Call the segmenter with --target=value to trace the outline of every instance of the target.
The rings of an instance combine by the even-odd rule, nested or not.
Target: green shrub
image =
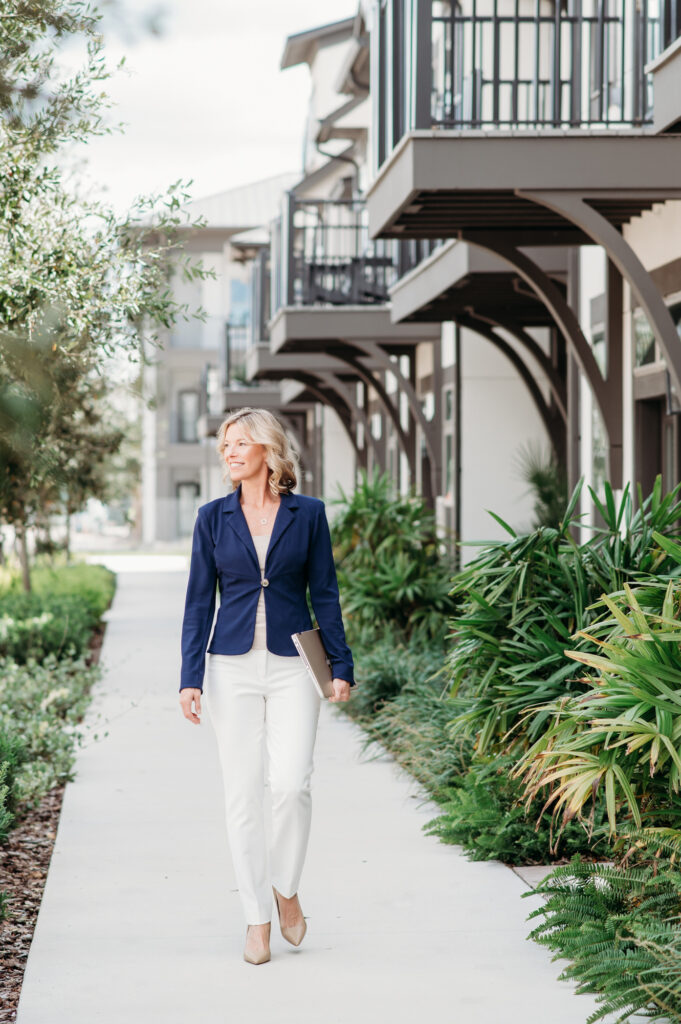
[[[116,586],[116,574],[104,566],[84,563],[74,563],[55,569],[48,566],[41,566],[35,569],[32,574],[33,593],[43,597],[74,596],[85,605],[94,623],[98,621],[112,602]]]
[[[600,825],[604,816],[602,803],[593,822],[588,826],[573,821],[561,830],[555,830],[550,813],[528,814],[523,802],[523,786],[510,775],[516,758],[508,756],[472,760],[466,773],[456,780],[448,795],[442,797],[442,813],[425,826],[428,834],[435,835],[444,842],[462,845],[471,860],[488,860],[497,859],[509,864],[542,864],[577,853],[592,854],[595,846],[591,824]]]
[[[368,748],[374,739],[391,752],[397,761],[428,790],[436,800],[446,792],[453,781],[466,771],[472,752],[472,745],[466,737],[457,737],[454,741],[448,736],[447,726],[451,718],[451,712],[439,680],[416,678],[406,683],[398,696],[382,705],[374,716],[361,720],[367,735],[365,744]]]
[[[97,619],[86,606],[75,596],[48,596],[12,592],[0,598],[0,657],[10,657],[20,663],[26,663],[29,659],[42,660],[50,653],[66,657],[77,656],[86,650]]]
[[[10,785],[7,782],[7,778],[9,766],[7,761],[0,761],[0,844],[6,842],[11,827],[15,817],[14,813],[10,809],[10,803],[12,798]],[[2,919],[2,907],[1,898],[3,894],[0,892],[0,919]]]
[[[3,725],[0,729],[0,766],[2,766],[2,783],[6,790],[4,801],[4,805],[9,813],[13,815],[17,805],[16,780],[22,766],[28,758],[28,753],[25,741],[17,733],[11,726]],[[2,841],[2,831],[0,827],[0,841]]]
[[[524,775],[529,800],[540,794],[569,820],[600,794],[604,794],[612,833],[622,812],[641,826],[643,815],[655,824],[681,826],[681,756],[678,749],[681,738],[681,622],[679,618],[680,583],[670,580],[665,591],[649,587],[644,591],[648,599],[656,592],[662,599],[657,611],[643,610],[633,589],[625,583],[623,595],[605,596],[599,605],[612,614],[590,635],[584,636],[597,651],[567,651],[570,658],[584,665],[593,673],[579,680],[583,694],[555,701],[541,709],[551,715],[549,725],[521,760],[515,773]]]
[[[339,509],[333,521],[332,536],[345,617],[352,640],[366,629],[384,630],[386,625],[393,625],[407,641],[413,636],[422,640],[443,640],[447,629],[447,618],[455,607],[449,593],[452,564],[442,541],[438,538],[434,515],[422,499],[415,496],[394,496],[389,476],[375,475],[370,481],[365,473],[351,498],[342,493],[337,503]]]
[[[626,580],[675,569],[674,559],[654,540],[654,532],[676,529],[681,518],[680,486],[663,498],[659,477],[654,489],[635,512],[627,489],[618,508],[607,484],[605,506],[591,490],[591,496],[606,525],[580,546],[569,533],[581,487],[573,493],[560,529],[541,528],[519,537],[507,526],[511,538],[488,545],[454,580],[453,596],[462,604],[452,623],[452,645],[448,658],[453,714],[453,729],[476,737],[479,754],[506,748],[508,731],[523,725],[513,736],[520,747],[539,738],[551,719],[549,709],[526,717],[529,708],[581,692],[583,686],[575,677],[574,665],[564,657],[564,649],[573,646],[572,635],[589,627],[600,612],[592,607],[601,594],[619,591]]]
[[[71,779],[76,747],[81,735],[77,727],[88,705],[90,689],[100,672],[97,666],[89,666],[85,657],[73,659],[59,659],[50,653],[40,665],[34,661],[22,665],[10,658],[0,659],[0,735],[21,736],[21,752],[19,762],[13,774],[12,790],[15,803],[20,810],[35,803],[55,785]]]
[[[361,648],[356,675],[358,686],[346,708],[353,717],[362,718],[373,715],[388,701],[394,700],[411,681],[433,678],[433,685],[436,689],[435,677],[442,675],[443,648],[436,644],[423,644],[413,641],[409,643],[400,642],[399,637],[387,630],[387,635],[374,643]],[[444,688],[444,680],[438,684],[440,691]]]
[[[664,858],[650,855],[660,844],[675,848],[678,854],[679,836],[669,845],[659,834],[643,832],[632,837],[637,845],[638,858],[631,864],[611,866],[576,862],[555,869],[533,892],[544,897],[541,906],[530,914],[531,919],[543,919],[530,934],[532,938],[554,951],[555,957],[570,961],[560,978],[578,981],[578,992],[594,993],[600,1008],[589,1017],[588,1024],[617,1015],[616,1022],[626,1022],[634,1013],[665,1022],[681,1022],[681,878],[672,852]]]
[[[115,587],[115,575],[102,566],[77,564],[54,569],[43,567],[35,570],[33,575],[34,587],[31,593],[22,592],[16,577],[0,595],[0,657],[11,657],[22,664],[31,659],[41,660],[50,653],[66,657],[78,656],[87,650],[92,632],[111,602]]]
[[[530,486],[534,497],[534,527],[544,526],[560,528],[569,496],[565,470],[550,452],[546,452],[539,446],[530,443],[519,450],[517,460],[521,478]]]

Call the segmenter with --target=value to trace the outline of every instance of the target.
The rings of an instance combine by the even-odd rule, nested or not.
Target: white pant
[[[300,657],[282,657],[265,650],[253,650],[240,656],[209,654],[204,691],[205,706],[217,739],[224,784],[227,831],[237,883],[247,924],[270,922],[272,915],[272,884],[287,899],[297,893],[307,848],[311,817],[311,784],[313,753],[321,701]],[[264,753],[266,749],[271,799],[271,824],[266,831],[264,794],[265,780]]]

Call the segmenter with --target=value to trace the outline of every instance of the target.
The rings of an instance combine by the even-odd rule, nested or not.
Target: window
[[[177,532],[179,537],[192,536],[199,493],[199,485],[195,482],[183,482],[176,485],[177,504]]]
[[[198,443],[199,391],[189,390],[179,391],[178,400],[178,441],[182,443]]]

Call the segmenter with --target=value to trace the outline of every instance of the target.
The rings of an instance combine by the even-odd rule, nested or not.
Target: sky
[[[302,142],[310,85],[308,66],[278,70],[286,36],[356,14],[357,0],[250,0],[166,0],[161,4],[126,0],[128,7],[119,3],[105,19],[108,60],[115,64],[125,55],[126,64],[105,87],[115,105],[109,116],[110,123],[125,122],[125,133],[92,140],[72,157],[94,190],[104,189],[102,196],[121,213],[137,194],[162,191],[174,181],[192,179],[191,198],[198,198],[286,171],[301,169]],[[143,26],[146,21],[159,25],[159,35]]]

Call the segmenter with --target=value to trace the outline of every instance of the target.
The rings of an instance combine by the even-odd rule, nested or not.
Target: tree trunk
[[[15,527],[18,546],[20,564],[21,566],[23,588],[25,592],[31,592],[31,587],[30,568],[29,564],[27,544],[27,540],[25,524],[21,523]]]
[[[67,508],[66,513],[66,529],[65,544],[66,560],[67,564],[71,564],[71,518],[72,520],[70,509]]]

